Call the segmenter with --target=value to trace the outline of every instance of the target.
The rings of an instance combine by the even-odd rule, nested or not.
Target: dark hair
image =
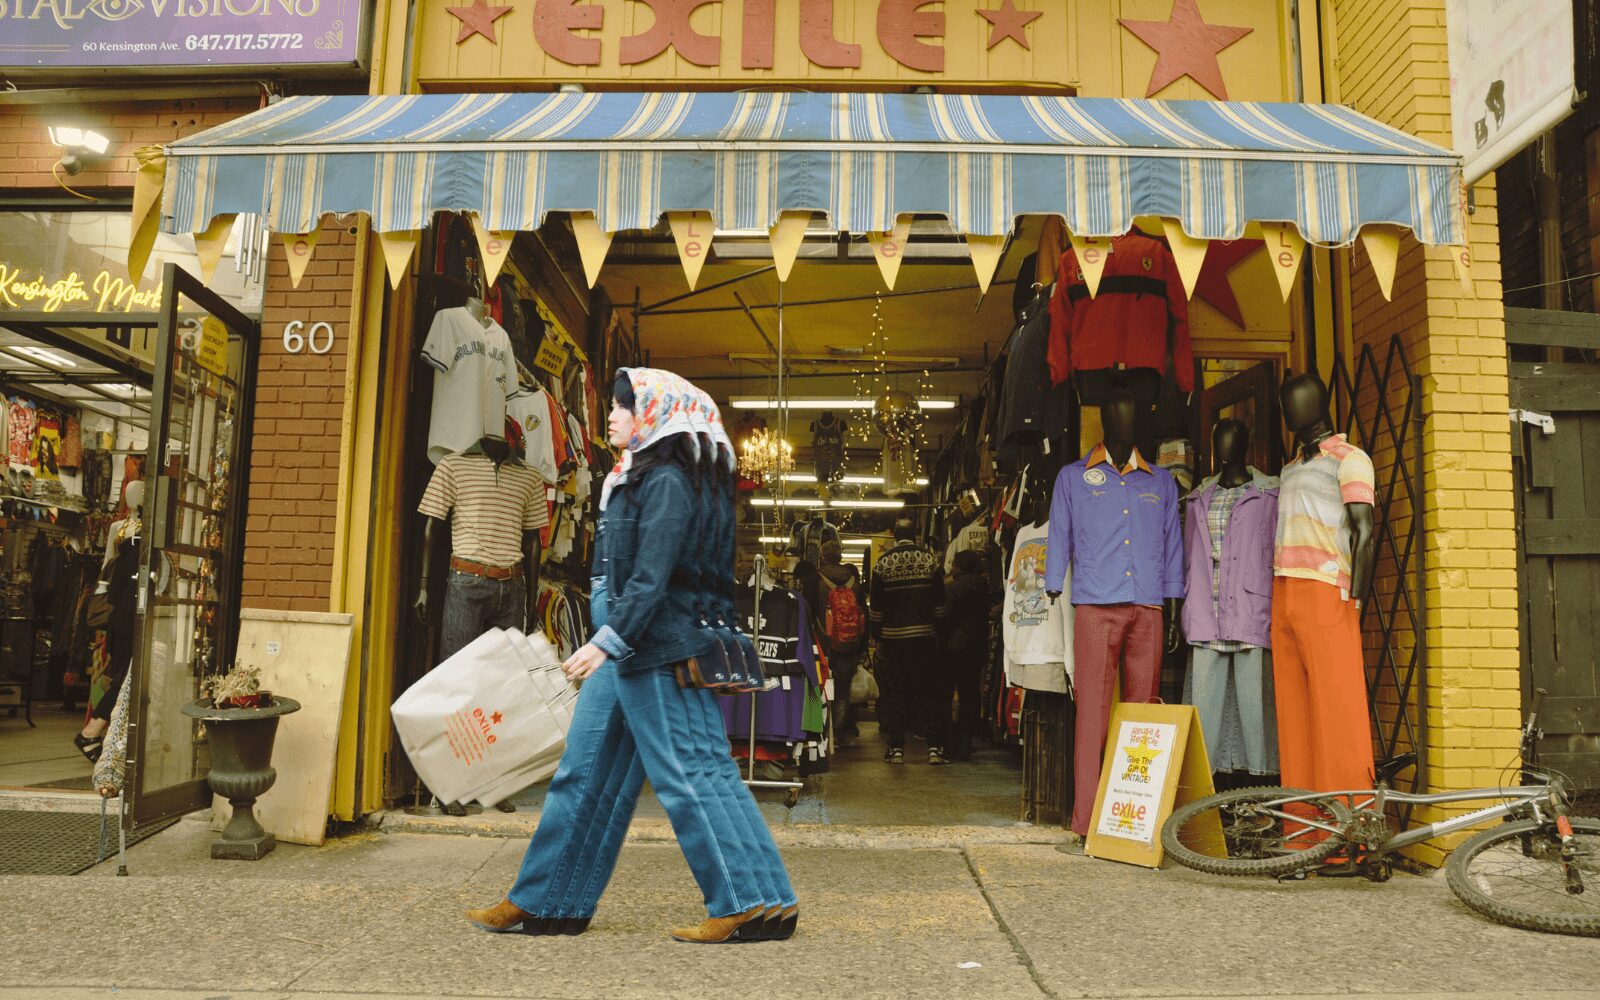
[[[632,382],[627,373],[619,369],[615,376],[612,386],[612,395],[615,403],[630,411],[635,410],[637,401]]]
[[[978,551],[970,550],[962,550],[954,554],[953,567],[955,572],[964,575],[981,575],[984,571],[984,561],[982,556]]]
[[[909,518],[900,518],[893,525],[893,537],[897,540],[915,540],[917,536],[917,527],[916,522]]]

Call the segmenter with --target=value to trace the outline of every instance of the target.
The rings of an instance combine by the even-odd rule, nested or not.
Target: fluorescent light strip
[[[841,398],[791,398],[784,402],[765,397],[729,397],[729,408],[743,410],[776,410],[782,405],[792,410],[872,410],[875,405],[875,400],[864,398],[845,399]],[[949,398],[920,398],[916,401],[923,410],[951,410],[957,406],[957,400]]]
[[[845,539],[840,543],[844,546],[851,546],[870,547],[872,544],[872,539]]]
[[[758,539],[759,544],[783,544],[788,542],[792,539],[786,537],[772,536],[763,536]]]
[[[866,509],[899,509],[905,507],[905,502],[901,500],[840,500],[826,501],[815,499],[786,498],[782,499],[764,498],[754,498],[749,502],[756,507],[773,507],[777,506],[811,508]]]
[[[837,481],[842,484],[853,485],[883,485],[885,481],[884,477],[878,476],[867,476],[845,475]],[[780,476],[781,481],[800,483],[817,483],[817,478],[814,474],[796,473],[788,473]],[[916,485],[923,486],[928,485],[929,481],[926,477],[919,477],[914,480]]]

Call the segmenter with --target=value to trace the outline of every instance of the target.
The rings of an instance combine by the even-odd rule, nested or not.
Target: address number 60
[[[283,340],[285,352],[293,354],[303,353],[308,350],[313,354],[324,355],[330,352],[334,343],[334,330],[330,323],[323,321],[316,322],[305,333],[305,321],[295,320],[284,325]]]

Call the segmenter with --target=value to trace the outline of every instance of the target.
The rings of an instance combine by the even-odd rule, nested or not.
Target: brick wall
[[[1404,241],[1392,301],[1384,300],[1362,251],[1354,252],[1352,303],[1355,344],[1381,350],[1399,334],[1421,378],[1423,390],[1426,557],[1428,670],[1427,713],[1430,787],[1441,790],[1497,784],[1502,766],[1516,758],[1520,689],[1516,547],[1507,402],[1508,389],[1495,183],[1492,175],[1475,186],[1476,211],[1469,220],[1474,286],[1471,295],[1463,291],[1445,251]],[[1334,0],[1329,9],[1336,56],[1331,75],[1337,101],[1445,147],[1451,145],[1445,0]],[[1438,864],[1444,845],[1430,845],[1420,856]],[[1394,456],[1374,455],[1381,472]]]
[[[131,190],[137,165],[133,152],[142,146],[165,143],[216,126],[257,109],[261,103],[256,98],[231,98],[223,99],[196,99],[64,107],[55,105],[0,106],[0,189],[58,191],[52,168],[62,153],[50,143],[46,127],[58,123],[76,124],[98,131],[111,141],[107,154],[67,181],[72,187],[89,192],[111,189]]]
[[[299,289],[292,288],[281,244],[275,239],[270,253],[262,323],[263,330],[251,454],[243,591],[245,606],[282,610],[329,611],[348,348],[350,342],[357,240],[352,227],[329,223],[323,230]],[[287,352],[283,335],[286,323],[300,319],[306,331],[317,321],[329,322],[334,329],[333,349],[325,354]]]

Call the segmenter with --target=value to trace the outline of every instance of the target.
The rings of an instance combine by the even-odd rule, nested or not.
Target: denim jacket
[[[1271,616],[1273,571],[1273,550],[1278,514],[1278,480],[1251,468],[1252,480],[1234,507],[1223,537],[1218,605],[1213,606],[1211,545],[1207,513],[1219,479],[1215,475],[1205,480],[1184,501],[1183,524],[1187,589],[1181,617],[1186,642],[1196,644],[1217,641],[1235,641],[1262,648],[1271,647]]]
[[[625,671],[643,670],[705,654],[715,637],[697,626],[698,560],[693,546],[702,513],[695,506],[693,488],[684,472],[673,465],[660,465],[617,486],[600,518],[593,565],[594,575],[606,579],[608,621],[591,640]]]

